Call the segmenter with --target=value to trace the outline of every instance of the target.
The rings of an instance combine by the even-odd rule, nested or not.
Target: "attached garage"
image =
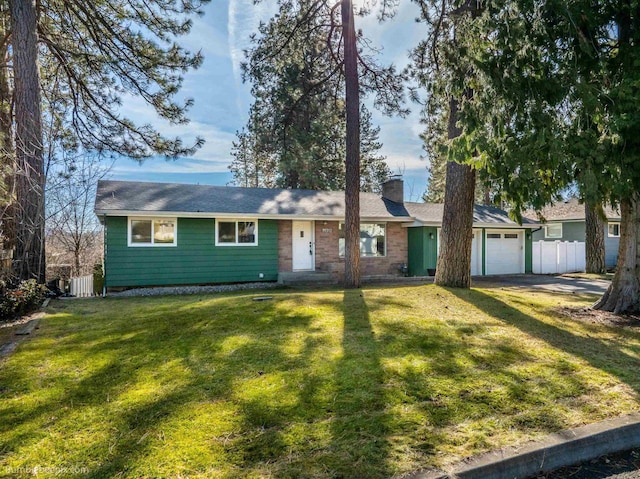
[[[493,207],[476,205],[474,209],[470,272],[472,276],[489,275],[523,274],[532,272],[532,232],[539,228],[539,223],[525,219],[521,225],[514,222],[505,211]],[[440,249],[440,236],[443,212],[443,205],[431,203],[404,203],[409,213],[416,221],[404,225],[408,230],[408,272],[410,276],[421,276],[434,274]]]
[[[486,230],[485,245],[485,274],[489,275],[510,274],[518,274],[525,273],[525,234],[523,230]]]

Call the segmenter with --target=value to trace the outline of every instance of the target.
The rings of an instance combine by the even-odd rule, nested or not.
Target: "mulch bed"
[[[640,313],[636,313],[627,315],[616,315],[610,312],[595,310],[588,308],[564,307],[559,307],[555,310],[561,314],[574,320],[589,323],[607,325],[605,326],[623,327],[636,328],[640,327]]]

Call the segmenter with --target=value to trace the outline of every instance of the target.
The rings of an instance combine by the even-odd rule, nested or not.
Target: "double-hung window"
[[[128,246],[176,246],[177,228],[177,220],[174,218],[129,218],[128,231]]]
[[[258,224],[257,220],[240,220],[220,219],[216,220],[215,237],[215,242],[216,246],[257,246],[258,242]]]
[[[360,253],[361,257],[382,257],[386,256],[386,223],[360,223]],[[339,253],[340,257],[344,257],[345,253],[345,245],[344,224],[341,222],[339,233]]]
[[[608,223],[608,237],[619,237],[620,235],[620,223]]]

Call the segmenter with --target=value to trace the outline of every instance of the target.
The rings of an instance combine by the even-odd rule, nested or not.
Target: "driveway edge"
[[[447,471],[418,471],[402,477],[408,479],[521,479],[593,459],[608,454],[627,450],[640,446],[640,414],[635,413],[581,427],[552,434],[543,439],[518,448],[510,447],[469,458]]]

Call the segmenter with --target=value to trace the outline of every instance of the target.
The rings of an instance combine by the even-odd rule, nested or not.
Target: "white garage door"
[[[486,275],[509,274],[515,274],[524,273],[524,231],[504,231],[486,230]]]
[[[472,239],[471,264],[471,276],[482,275],[482,229],[474,229]],[[439,255],[440,243],[440,238],[441,228],[437,228],[438,237],[437,248],[437,252]]]

